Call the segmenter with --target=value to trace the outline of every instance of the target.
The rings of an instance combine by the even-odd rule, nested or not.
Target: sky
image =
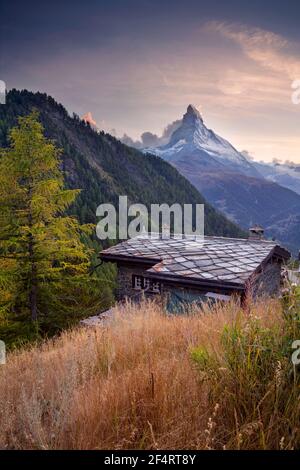
[[[8,89],[14,88],[45,92],[51,95],[71,112],[82,115],[90,111],[99,127],[121,136],[125,133],[137,140],[142,132],[148,131],[161,135],[167,125],[181,117],[190,103],[199,109],[207,126],[229,141],[240,151],[247,151],[257,160],[269,161],[275,158],[300,163],[300,104],[292,104],[292,82],[300,79],[300,1],[267,1],[165,0],[107,0],[65,0],[46,2],[30,0],[2,0],[0,10],[0,79],[5,81]]]

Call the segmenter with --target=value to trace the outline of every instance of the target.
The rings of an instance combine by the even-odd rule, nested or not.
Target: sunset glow
[[[168,124],[181,117],[188,104],[192,103],[202,111],[206,124],[227,139],[241,151],[246,150],[257,160],[287,159],[300,163],[300,105],[292,104],[292,82],[300,78],[300,33],[296,24],[300,6],[287,7],[276,2],[260,11],[258,1],[243,9],[234,1],[208,5],[190,0],[184,6],[175,1],[163,6],[156,2],[140,1],[116,2],[110,7],[109,2],[91,1],[88,10],[79,2],[72,2],[72,8],[65,1],[62,7],[55,2],[50,7],[33,2],[37,13],[29,15],[27,6],[20,4],[21,13],[19,22],[13,18],[12,7],[6,6],[4,13],[5,23],[2,56],[4,76],[8,89],[15,87],[47,92],[66,105],[69,111],[82,115],[90,111],[99,127],[121,137],[124,133],[137,140],[143,132],[150,131],[159,135]],[[47,27],[34,23],[35,15],[41,17],[41,9],[47,19]]]

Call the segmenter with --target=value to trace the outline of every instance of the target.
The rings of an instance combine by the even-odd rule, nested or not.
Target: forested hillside
[[[110,135],[103,132],[99,134],[74,114],[72,118],[63,106],[46,94],[13,90],[8,93],[6,105],[0,107],[0,146],[8,146],[8,130],[17,123],[17,118],[30,113],[34,107],[40,112],[39,117],[45,129],[45,135],[49,138],[54,139],[56,145],[63,150],[62,159],[66,185],[71,188],[78,188],[82,190],[69,212],[78,216],[81,223],[96,223],[96,218],[95,212],[98,205],[104,202],[111,202],[117,205],[119,195],[128,195],[128,203],[142,203],[148,206],[152,203],[205,203],[204,199],[196,189],[170,165],[158,157],[150,155],[145,157],[138,150],[128,147]],[[243,236],[244,232],[212,208],[209,204],[205,204],[205,231],[207,235]]]
[[[70,117],[64,108],[46,94],[12,91],[7,95],[7,104],[0,107],[0,204],[1,208],[0,229],[0,337],[10,346],[52,335],[76,323],[79,319],[107,309],[114,302],[115,268],[111,263],[98,267],[97,254],[103,247],[95,235],[96,209],[100,203],[114,203],[118,208],[118,195],[127,195],[129,203],[142,203],[149,207],[150,203],[205,203],[204,199],[192,185],[171,166],[156,156],[145,156],[138,151],[128,147],[108,134],[99,134],[76,116]],[[205,233],[228,236],[242,236],[243,232],[206,203]],[[88,222],[89,231],[84,228]]]

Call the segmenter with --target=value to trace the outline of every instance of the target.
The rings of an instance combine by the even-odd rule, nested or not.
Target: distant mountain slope
[[[282,186],[287,188],[295,192],[300,195],[300,165],[290,164],[286,163],[282,164],[278,163],[268,163],[256,162],[254,161],[253,163],[257,169],[267,180],[275,182]]]
[[[137,202],[142,203],[148,206],[152,203],[205,203],[205,234],[211,234],[236,237],[243,236],[244,232],[207,204],[199,192],[173,167],[156,156],[145,157],[140,151],[128,147],[108,134],[95,132],[89,125],[76,116],[70,117],[64,107],[46,94],[13,90],[8,93],[6,105],[0,106],[0,140],[1,146],[6,146],[8,142],[8,130],[16,124],[18,116],[27,114],[34,108],[38,109],[47,136],[55,140],[58,146],[63,149],[62,158],[66,181],[69,187],[83,189],[72,210],[84,222],[96,222],[95,212],[98,205],[104,202],[110,202],[118,206],[118,195],[127,195],[130,203]]]
[[[299,231],[300,209],[300,200],[299,195],[270,181],[246,176],[228,172],[220,174],[206,172],[196,175],[184,168],[183,173],[196,187],[200,187],[208,200],[213,201],[216,206],[225,213],[233,220],[237,221],[242,226],[246,227],[257,223],[265,227],[268,236],[284,240],[290,245],[299,246]]]
[[[251,225],[257,223],[264,226],[269,237],[275,237],[296,253],[300,247],[300,195],[290,190],[264,178],[265,169],[257,165],[235,149],[231,144],[206,127],[200,114],[193,106],[189,105],[180,125],[173,132],[167,144],[156,148],[147,148],[143,151],[155,153],[171,163],[198,189],[211,204],[228,217],[245,229]],[[294,185],[296,180],[294,176]]]

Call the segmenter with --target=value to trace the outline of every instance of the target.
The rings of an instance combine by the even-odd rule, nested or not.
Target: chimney
[[[257,225],[255,225],[249,229],[249,240],[263,240],[264,238],[264,230],[261,226]]]

